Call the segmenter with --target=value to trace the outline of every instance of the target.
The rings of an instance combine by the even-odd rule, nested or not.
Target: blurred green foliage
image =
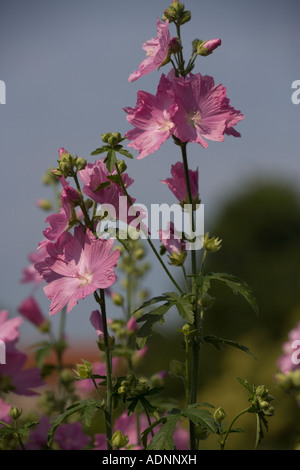
[[[239,375],[255,385],[265,384],[275,398],[274,405],[277,414],[269,420],[269,428],[260,449],[294,449],[300,441],[300,408],[293,399],[278,388],[273,378],[278,369],[276,362],[281,353],[281,345],[287,338],[288,333],[300,319],[300,202],[299,195],[290,185],[271,181],[250,184],[223,204],[216,219],[206,227],[210,234],[222,238],[222,248],[216,253],[209,256],[206,265],[206,272],[224,272],[235,275],[249,284],[259,305],[260,313],[256,316],[242,297],[233,295],[224,285],[215,283],[210,293],[217,299],[214,305],[208,312],[204,324],[204,334],[216,334],[221,337],[237,341],[250,348],[257,360],[241,351],[226,346],[223,351],[218,351],[209,345],[202,346],[201,355],[201,383],[199,391],[199,400],[209,402],[217,407],[221,406],[226,410],[228,422],[238,412],[248,406],[247,395],[236,379]],[[173,325],[172,334],[166,334],[166,327],[162,328],[163,339],[157,334],[151,338],[148,359],[148,366],[150,373],[167,368],[171,359],[184,360],[180,334],[175,331]],[[245,429],[245,433],[232,435],[228,441],[228,449],[254,449],[256,423],[254,416],[244,415],[236,425]],[[169,377],[165,393],[174,396],[177,391],[177,398],[184,400],[184,390],[181,382]],[[212,436],[202,443],[201,447],[205,449],[218,449],[216,439]]]

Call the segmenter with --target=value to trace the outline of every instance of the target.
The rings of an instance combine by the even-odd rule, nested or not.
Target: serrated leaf
[[[101,154],[109,151],[111,147],[107,145],[106,145],[96,149],[90,154],[93,156]]]
[[[158,420],[157,420],[148,427],[142,432],[142,443],[144,448],[148,447],[147,446],[147,441],[149,433],[157,426],[162,423],[166,422],[167,418],[165,417],[163,417]]]
[[[110,148],[104,161],[105,165],[106,163],[107,170],[111,173],[113,172],[115,165],[117,162],[116,153],[114,149]]]
[[[192,406],[189,406],[182,410],[182,416],[184,416],[194,423],[194,424],[198,424],[214,433],[218,432],[217,431],[217,428],[216,423],[212,415],[209,410],[203,410],[195,408],[192,404]]]
[[[100,183],[98,187],[93,191],[96,192],[97,192],[103,189],[110,187],[110,181],[106,181],[101,183]]]
[[[133,155],[127,150],[123,148],[122,147],[119,151],[118,149],[118,153],[119,153],[124,156],[130,159],[133,159]]]
[[[176,414],[168,413],[166,422],[162,426],[160,430],[156,433],[150,442],[146,450],[174,450],[174,441],[173,437],[176,425],[181,416],[180,412]]]
[[[203,341],[211,344],[218,349],[223,350],[222,346],[223,344],[228,345],[241,350],[252,356],[255,359],[257,359],[250,350],[246,346],[242,345],[235,341],[217,337],[212,335],[208,335],[202,338]]]
[[[224,273],[209,273],[206,277],[210,280],[214,280],[219,281],[224,283],[232,290],[234,294],[239,294],[243,296],[248,302],[252,308],[257,315],[259,311],[257,303],[249,286],[244,282],[235,276]]]
[[[194,312],[191,304],[187,299],[185,295],[184,295],[176,301],[175,304],[176,307],[180,316],[188,323],[192,324],[194,320]]]

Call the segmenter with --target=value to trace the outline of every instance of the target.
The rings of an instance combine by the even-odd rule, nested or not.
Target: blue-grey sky
[[[34,249],[43,236],[45,214],[35,207],[36,198],[51,196],[50,189],[42,186],[41,177],[48,167],[55,166],[58,150],[62,145],[72,153],[95,161],[89,154],[99,145],[101,133],[111,131],[126,132],[129,128],[123,108],[136,105],[136,92],[141,89],[155,94],[161,72],[168,72],[169,67],[153,72],[133,83],[128,83],[128,77],[144,58],[142,43],[156,35],[156,21],[169,3],[159,0],[99,1],[59,0],[2,0],[0,7],[0,79],[6,83],[6,105],[0,105],[1,194],[1,278],[0,303],[14,315],[22,299],[31,293],[31,286],[19,284],[22,268],[27,265],[26,255]],[[300,2],[291,0],[209,0],[186,0],[185,5],[192,13],[192,21],[183,27],[182,35],[185,58],[189,58],[192,39],[208,39],[220,37],[223,44],[212,55],[197,61],[194,72],[214,76],[216,82],[225,85],[232,105],[243,112],[245,119],[236,128],[243,134],[241,139],[227,138],[224,143],[210,143],[207,150],[196,144],[188,146],[190,168],[199,168],[200,192],[207,220],[214,216],[226,197],[252,179],[273,178],[290,181],[291,186],[299,187],[300,131],[300,105],[291,104],[292,82],[300,78],[300,31],[299,26]],[[180,160],[179,150],[169,141],[158,151],[141,160],[128,162],[128,172],[135,181],[131,192],[139,202],[146,204],[176,201],[159,179],[169,177],[171,164]],[[89,337],[91,333],[88,317],[94,305],[88,298],[73,309],[68,318],[68,335],[74,339]],[[148,278],[148,286],[155,295],[169,288],[160,267],[154,266]],[[50,304],[40,288],[36,295],[46,314]],[[33,329],[28,325],[23,325],[23,335],[33,336]],[[176,34],[171,24],[171,36]]]

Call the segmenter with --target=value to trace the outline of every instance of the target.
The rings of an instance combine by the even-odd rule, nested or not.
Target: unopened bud
[[[219,424],[226,418],[226,413],[222,407],[220,407],[215,411],[214,416],[215,421]]]
[[[202,239],[203,248],[207,251],[210,252],[214,252],[218,251],[221,247],[221,242],[223,241],[215,237],[209,237],[209,233],[206,233],[204,237]]]
[[[83,360],[82,359],[82,364],[78,364],[76,365],[77,369],[75,370],[74,371],[77,376],[82,379],[91,378],[93,373],[92,366],[90,362]]]
[[[18,409],[17,407],[13,406],[10,408],[9,415],[12,419],[16,420],[20,417],[22,413],[22,409]]]
[[[112,302],[116,305],[119,306],[123,306],[124,302],[124,299],[122,295],[118,293],[114,292],[111,295]]]
[[[85,168],[87,164],[87,160],[83,158],[79,157],[77,157],[75,161],[75,164],[78,170],[81,170]]]
[[[124,447],[128,444],[129,440],[128,436],[124,436],[124,434],[119,430],[113,434],[111,443],[113,448],[117,450]]]
[[[40,208],[46,211],[51,210],[53,206],[51,201],[47,199],[39,199],[37,200],[36,201],[36,205]]]
[[[121,161],[118,161],[117,165],[120,172],[120,173],[124,173],[122,172],[126,171],[127,167],[126,162],[125,164],[124,160],[119,160]]]

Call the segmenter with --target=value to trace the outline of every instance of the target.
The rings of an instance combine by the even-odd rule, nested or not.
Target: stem
[[[189,291],[189,287],[186,271],[184,266],[182,263],[181,267],[182,265],[182,269],[186,285],[187,291],[188,293]]]
[[[81,208],[84,215],[84,219],[87,226],[92,232],[93,230],[93,228],[85,205],[83,199],[83,197],[80,185],[78,179],[76,172],[75,174],[74,172],[73,176],[77,189],[81,197],[81,201],[80,208]]]
[[[240,412],[234,417],[229,426],[227,429],[227,430],[223,439],[220,443],[221,450],[224,450],[225,445],[230,431],[233,425],[238,418],[249,411],[250,408],[246,408],[248,409],[245,409]]]
[[[106,310],[105,299],[105,294],[104,289],[100,289],[100,300],[97,294],[95,297],[101,308],[102,319],[103,325],[103,331],[105,350],[106,373],[107,379],[106,407],[105,414],[106,429],[107,449],[112,450],[111,442],[112,436],[112,366],[109,339],[107,324]]]
[[[99,391],[98,387],[95,380],[94,376],[93,374],[91,378],[93,382],[93,384],[97,393],[99,399],[102,400],[102,398]]]
[[[188,404],[190,401],[190,383],[189,364],[189,340],[187,334],[185,337],[186,356],[186,375],[185,379],[186,389],[186,400]]]
[[[192,249],[191,253],[192,269],[193,278],[192,283],[192,293],[195,299],[194,316],[194,324],[193,326],[197,333],[192,342],[192,356],[191,369],[192,371],[190,383],[189,404],[193,404],[197,402],[197,395],[199,380],[199,366],[200,344],[200,336],[202,325],[202,323],[199,317],[199,312],[197,306],[197,286],[196,282],[197,268],[196,252]],[[194,209],[189,176],[189,172],[186,148],[188,143],[182,143],[181,146],[187,191],[188,201],[191,208],[191,224],[192,232],[195,233]],[[196,428],[195,424],[190,421],[190,444],[191,450],[197,450]]]
[[[16,432],[19,443],[22,450],[26,450],[26,449],[22,440],[21,436],[18,431],[18,425],[17,420],[13,420],[15,421],[15,425],[17,430]]]
[[[156,257],[171,281],[175,286],[180,293],[183,294],[183,291],[177,283],[167,268],[153,244],[149,236],[148,231],[147,234],[145,233],[148,242]],[[134,208],[134,206],[128,193],[124,184],[123,179],[117,164],[114,166],[116,167],[120,182],[122,188],[125,194],[130,205],[130,206]],[[142,227],[142,225],[141,221],[135,211],[136,218],[137,218],[139,222],[141,227]]]

